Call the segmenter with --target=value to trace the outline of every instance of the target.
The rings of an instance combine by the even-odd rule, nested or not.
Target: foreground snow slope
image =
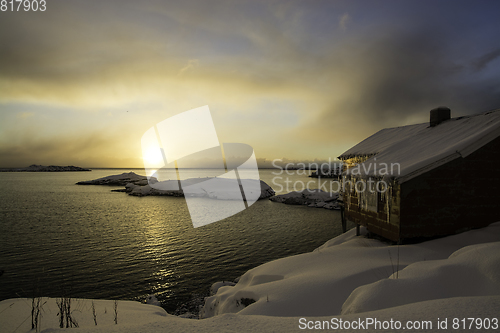
[[[302,332],[300,323],[311,321],[311,325],[330,325],[333,317],[347,321],[364,321],[367,317],[381,321],[399,320],[405,325],[407,321],[430,321],[432,327],[405,332],[437,332],[437,321],[447,319],[449,332],[472,332],[468,327],[450,330],[453,318],[500,318],[500,222],[485,228],[413,245],[391,246],[375,240],[354,236],[354,230],[331,240],[313,252],[277,260],[257,267],[244,274],[235,286],[219,284],[215,295],[207,299],[203,313],[209,319],[199,320],[185,319],[169,315],[161,308],[129,301],[118,301],[118,325],[114,324],[114,301],[94,300],[98,325],[94,324],[90,300],[72,300],[73,316],[79,324],[78,332],[259,332]],[[11,299],[0,302],[0,332],[29,332],[31,328],[31,301],[26,299]],[[59,332],[56,300],[43,298],[47,303],[43,306],[41,326],[43,332]],[[334,329],[337,333],[354,331]],[[389,328],[386,332],[400,332]],[[375,331],[372,326],[368,331]]]
[[[161,308],[136,302],[118,301],[118,325],[113,324],[113,301],[95,300],[98,324],[96,327],[91,316],[91,300],[78,300],[80,311],[74,311],[80,328],[58,329],[57,312],[54,299],[48,299],[47,305],[53,301],[53,306],[44,308],[41,326],[41,332],[47,332],[112,333],[116,332],[131,333],[197,332],[201,333],[218,332],[305,332],[299,325],[302,317],[281,317],[228,314],[202,320],[185,319],[166,314]],[[345,321],[364,321],[368,318],[384,321],[396,320],[404,322],[408,320],[415,321],[431,321],[432,327],[426,329],[412,330],[405,330],[405,332],[435,332],[437,327],[436,323],[438,319],[442,320],[448,317],[448,328],[451,328],[451,318],[499,318],[500,296],[490,296],[488,297],[471,297],[451,298],[415,303],[377,311],[339,316],[304,317],[314,323],[331,322],[333,317]],[[31,310],[26,299],[11,299],[0,302],[0,332],[34,332],[31,328]],[[366,330],[334,329],[331,326],[329,331],[342,332],[364,332],[368,331],[385,332],[397,332],[393,329],[385,330],[374,330],[372,326]],[[471,332],[475,330],[460,328],[455,330],[440,330],[438,331]],[[103,306],[107,308],[108,317],[103,311]]]
[[[484,273],[494,276],[500,275],[500,261],[497,255],[486,255],[490,251],[497,251],[498,247],[486,248],[479,247],[478,257],[456,255],[455,259],[446,259],[456,251],[468,245],[500,241],[500,223],[497,222],[486,228],[468,231],[460,234],[412,245],[390,246],[377,240],[363,237],[356,237],[353,230],[331,240],[313,252],[276,260],[257,267],[244,274],[235,286],[226,286],[219,288],[217,294],[207,299],[201,314],[204,318],[225,313],[277,316],[323,316],[340,314],[344,303],[356,288],[380,281],[379,285],[388,286],[383,293],[377,293],[378,285],[368,290],[359,292],[363,297],[347,312],[355,312],[359,309],[364,309],[363,299],[368,299],[366,295],[374,295],[370,302],[374,304],[378,302],[392,306],[410,303],[414,300],[424,300],[438,298],[444,294],[432,289],[427,289],[433,281],[421,286],[426,290],[420,291],[418,284],[422,275],[434,274],[434,280],[442,281],[445,286],[452,273],[441,267],[463,261],[463,271],[474,266],[473,262],[483,265],[467,282],[482,284],[487,277],[483,277]],[[499,295],[500,288],[488,287],[481,293],[478,287],[475,292],[463,293],[458,286],[444,297],[463,296],[480,296],[491,293]],[[421,299],[413,297],[400,297],[400,290],[411,286],[415,286],[414,292],[418,295],[423,292],[430,296]],[[245,307],[242,303],[244,297],[256,301]],[[421,265],[432,260],[444,260],[440,263]],[[376,305],[366,305],[368,310],[379,309]],[[498,284],[499,278],[493,276],[491,284]],[[425,267],[429,267],[426,273],[418,273]],[[397,270],[405,269],[397,274],[400,279],[395,279]],[[412,276],[417,276],[412,281],[406,280]],[[461,279],[466,277],[460,276],[456,279]],[[395,285],[402,285],[399,289]]]
[[[500,295],[500,242],[496,242],[465,247],[455,252],[447,259],[418,262],[409,266],[400,273],[397,279],[384,279],[371,284],[359,287],[351,294],[344,304],[342,314],[357,313],[393,307],[406,304],[436,299],[442,299],[454,297],[483,296]]]

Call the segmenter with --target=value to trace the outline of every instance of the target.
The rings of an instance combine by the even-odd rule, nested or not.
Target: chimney
[[[430,111],[430,127],[432,127],[436,126],[442,122],[450,119],[451,117],[451,111],[448,107],[444,106],[440,106]]]

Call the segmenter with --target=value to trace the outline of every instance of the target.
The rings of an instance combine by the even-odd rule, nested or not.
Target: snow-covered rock
[[[220,287],[227,286],[233,286],[237,284],[235,282],[227,281],[220,281],[213,284],[212,285],[210,289],[210,295],[215,295],[219,289]]]
[[[140,196],[151,195],[151,193],[153,189],[148,185],[142,186],[136,185],[129,194],[137,196]]]
[[[124,186],[130,183],[137,185],[144,185],[148,184],[148,180],[146,176],[142,176],[137,174],[133,172],[123,173],[118,175],[114,175],[108,176],[93,180],[86,181],[82,181],[75,183],[78,185],[107,185],[120,186]],[[150,182],[156,182],[155,178],[151,177]]]
[[[154,294],[151,294],[150,296],[149,294],[145,301],[146,304],[154,305],[159,306],[161,306],[161,304],[158,300]]]
[[[286,194],[278,195],[270,198],[271,201],[276,202],[292,205],[306,205],[309,207],[320,208],[333,209],[337,209],[336,201],[339,195],[338,193],[328,192],[318,189],[313,190],[305,189],[301,191],[293,191]]]
[[[338,210],[340,209],[340,207],[337,203],[336,201],[334,202],[325,203],[325,204],[322,208],[328,209],[333,210],[331,209]]]
[[[193,197],[208,197],[213,199],[226,200],[241,200],[241,188],[243,188],[245,195],[247,199],[251,197],[257,198],[258,200],[268,198],[275,195],[274,191],[269,185],[262,181],[258,182],[254,180],[244,179],[240,179],[241,187],[234,188],[234,180],[220,177],[194,178],[183,180],[181,182],[183,188],[190,188],[187,192],[180,189],[178,180],[169,180],[158,182],[156,178],[150,177],[149,182],[147,177],[136,174],[132,172],[117,175],[113,175],[89,181],[83,181],[76,183],[79,185],[104,185],[125,186],[125,190],[114,190],[121,192],[126,192],[133,196],[182,196],[187,195]]]
[[[143,186],[135,186],[138,184],[127,185],[127,191],[131,195],[137,196],[160,195],[190,196],[191,197],[206,197],[221,200],[241,200],[241,188],[235,188],[227,185],[233,180],[222,178],[194,178],[190,179],[182,180],[182,188],[189,188],[189,191],[179,190],[179,184],[177,180],[172,180],[162,181],[154,184],[154,186],[149,185]],[[275,194],[274,190],[262,180],[255,189],[251,186],[245,186],[246,180],[241,180],[245,195],[255,197],[259,200],[271,197]],[[256,194],[254,191],[258,191]]]

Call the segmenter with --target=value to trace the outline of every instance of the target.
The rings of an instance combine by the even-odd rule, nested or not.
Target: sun
[[[159,167],[163,166],[164,162],[162,153],[159,147],[152,147],[148,149],[144,152],[143,153],[143,160],[147,165],[152,167],[154,166]]]

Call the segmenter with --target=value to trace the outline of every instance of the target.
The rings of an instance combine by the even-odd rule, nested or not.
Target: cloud
[[[317,104],[323,110],[305,123],[294,133],[299,133],[302,140],[319,142],[324,141],[332,143],[338,142],[354,144],[383,128],[428,121],[429,110],[440,105],[446,105],[452,109],[452,116],[476,113],[500,107],[500,96],[497,82],[477,77],[471,77],[466,69],[467,59],[456,57],[451,44],[442,42],[452,37],[435,26],[424,27],[418,26],[411,29],[388,29],[379,32],[376,36],[364,36],[354,45],[342,45],[339,52],[324,60],[321,66],[330,78],[331,97]]]
[[[20,112],[16,114],[17,118],[24,119],[34,116],[35,113],[33,112]]]
[[[498,48],[485,54],[480,57],[474,61],[472,65],[474,70],[476,71],[480,71],[484,69],[487,65],[496,59],[500,57],[500,48]]]
[[[180,70],[178,74],[179,75],[181,75],[185,72],[192,69],[196,68],[199,64],[199,60],[197,59],[190,59],[188,62],[188,64],[182,68]]]
[[[449,106],[454,116],[482,111],[500,106],[500,94],[494,70],[499,54],[493,43],[463,37],[477,34],[468,27],[477,25],[476,21],[461,23],[470,16],[455,14],[455,2],[440,6],[415,4],[404,5],[365,3],[365,7],[328,1],[303,2],[209,1],[173,2],[166,7],[163,1],[121,2],[120,16],[116,15],[116,2],[88,1],[54,1],[53,10],[42,15],[26,13],[26,20],[17,20],[15,15],[6,16],[0,24],[13,32],[0,34],[0,103],[19,106],[11,112],[34,111],[35,117],[26,116],[27,121],[14,123],[18,131],[25,131],[25,123],[37,121],[39,127],[53,130],[61,141],[73,142],[72,135],[82,138],[104,120],[104,115],[112,114],[97,131],[121,127],[126,135],[138,138],[153,124],[177,113],[209,104],[222,142],[244,142],[253,146],[258,158],[281,156],[297,158],[333,157],[381,128],[427,121],[428,110],[442,104]],[[111,164],[111,159],[101,152],[100,145],[120,146],[114,138],[106,143],[89,142],[94,148],[83,149],[91,160],[95,154]],[[39,139],[50,140],[50,131],[40,129]],[[63,133],[61,128],[77,128],[79,134]],[[0,140],[4,150],[15,145]],[[49,120],[43,119],[52,109],[56,109]],[[356,27],[351,25],[351,15],[356,16]],[[34,140],[22,145],[38,147]],[[8,125],[0,123],[0,134]],[[107,154],[119,161],[119,154]],[[140,148],[132,154],[140,156]],[[55,145],[46,144],[59,152]],[[35,149],[26,154],[37,154]]]
[[[85,167],[120,167],[141,166],[142,160],[133,153],[140,144],[130,138],[119,136],[115,129],[111,132],[98,132],[76,133],[72,136],[62,135],[56,135],[40,137],[36,131],[21,133],[11,133],[9,142],[0,142],[0,167],[24,167],[32,164],[51,165],[75,165]]]
[[[141,6],[130,3],[120,19],[114,18],[114,9],[98,2],[88,2],[92,6],[79,8],[78,2],[58,3],[58,11],[42,17],[38,16],[20,23],[10,16],[1,24],[14,27],[15,34],[0,34],[0,40],[3,50],[0,54],[0,101],[44,103],[69,106],[92,110],[140,101],[178,101],[193,100],[192,96],[208,96],[212,100],[225,100],[228,105],[232,99],[239,99],[238,103],[247,103],[254,95],[263,96],[291,94],[298,96],[309,94],[300,86],[302,82],[294,78],[292,70],[300,74],[300,68],[294,68],[300,55],[299,47],[293,40],[302,36],[282,29],[281,24],[291,25],[286,18],[278,19],[279,26],[263,18],[256,20],[235,9],[233,3],[214,2],[215,7],[197,5],[195,10],[190,6],[179,3],[166,9],[153,1]],[[276,58],[284,56],[281,61],[276,66]],[[209,9],[217,15],[205,15]],[[273,19],[275,14],[265,12]],[[142,21],[147,13],[148,22]],[[64,25],[72,28],[61,29]]]
[[[348,13],[344,13],[339,19],[339,26],[341,29],[342,30],[347,30],[347,24],[350,22],[351,18],[349,14]]]

